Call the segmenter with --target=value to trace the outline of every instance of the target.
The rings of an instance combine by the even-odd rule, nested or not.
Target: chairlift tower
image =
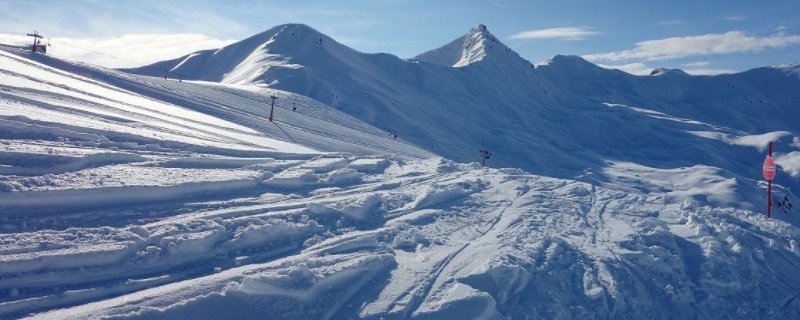
[[[268,119],[270,123],[271,122],[273,121],[274,102],[277,97],[273,95],[269,97],[272,99],[270,114]]]
[[[488,149],[484,148],[484,149],[479,150],[479,156],[483,157],[482,158],[482,167],[486,166],[485,165],[485,161],[490,158],[492,154]]]
[[[27,34],[27,36],[29,36],[33,37],[33,43],[31,46],[31,51],[36,54],[37,50],[41,51],[42,53],[46,53],[46,47],[47,46],[39,44],[42,42],[38,39],[43,39],[44,37],[40,35],[39,35],[37,31],[33,31],[35,32],[31,34]]]

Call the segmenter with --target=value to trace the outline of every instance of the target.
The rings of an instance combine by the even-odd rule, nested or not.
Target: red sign
[[[765,160],[763,164],[763,174],[766,180],[771,181],[774,177],[776,173],[776,166],[774,161],[772,157],[768,156]]]

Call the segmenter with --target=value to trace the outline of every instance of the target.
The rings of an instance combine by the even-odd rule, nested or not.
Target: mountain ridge
[[[578,56],[557,55],[543,63],[532,64],[495,39],[484,25],[479,25],[444,46],[408,60],[385,54],[364,54],[321,36],[308,26],[283,24],[274,41],[270,38],[245,72],[227,76],[228,83],[247,84],[278,89],[305,95],[389,132],[398,132],[411,142],[429,151],[457,161],[474,161],[478,150],[485,147],[496,151],[488,165],[519,167],[533,173],[564,178],[587,177],[587,173],[603,182],[610,162],[634,163],[657,169],[669,169],[665,164],[684,166],[705,165],[721,169],[719,177],[736,181],[735,193],[749,208],[766,201],[751,177],[760,176],[760,148],[736,142],[747,137],[777,137],[776,145],[790,151],[800,128],[792,119],[800,118],[800,110],[791,107],[795,101],[800,101],[800,79],[793,74],[795,67],[759,68],[735,74],[712,76],[693,76],[671,71],[663,76],[634,76],[619,70],[604,69]],[[792,157],[784,156],[781,161],[788,168],[794,167]],[[788,180],[786,186],[800,187],[796,180]],[[634,183],[635,188],[658,188]],[[292,34],[294,29],[310,31]],[[785,131],[790,135],[773,135]]]

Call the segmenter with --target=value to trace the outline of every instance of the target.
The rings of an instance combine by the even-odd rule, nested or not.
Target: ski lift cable
[[[27,32],[17,32],[4,30],[0,30],[0,33],[5,34],[16,35],[23,36],[27,35]]]
[[[393,133],[424,140],[434,142],[438,144],[450,145],[459,148],[470,150],[483,150],[473,146],[469,146],[442,140],[433,139],[394,129],[390,129]],[[54,42],[90,52],[136,65],[141,63],[122,58],[106,53],[76,45],[53,39],[47,38]],[[541,152],[523,152],[511,149],[506,150],[500,149],[492,149],[493,152],[513,152],[517,154],[541,154]],[[153,70],[183,77],[182,74],[172,71],[149,66],[144,67]],[[300,115],[333,124],[337,124],[331,121],[303,113],[299,113]],[[270,102],[252,98],[245,96],[239,96],[245,99],[265,104]],[[384,136],[354,128],[350,128],[360,132],[378,137],[386,138]],[[11,32],[0,30],[0,33],[15,34],[22,35],[26,33],[15,32]],[[220,92],[230,94],[229,92],[209,87],[209,89]],[[289,110],[289,108],[278,105],[276,105],[279,109]],[[266,88],[260,92],[264,92],[268,89]]]
[[[435,142],[437,143],[450,145],[461,148],[471,150],[477,150],[481,148],[466,146],[451,142],[433,139],[416,135],[406,132],[404,132],[389,128],[385,129],[389,131],[406,136],[414,137],[420,139]],[[331,124],[340,125],[332,121],[325,119],[302,113],[299,113],[300,115],[326,122]],[[265,100],[260,100],[245,96],[237,95],[239,97],[259,103],[263,103],[267,104],[271,101]],[[354,128],[350,128],[350,129],[361,132],[367,134],[388,139],[387,137],[370,132]],[[221,93],[228,94],[233,94],[213,87],[209,87],[207,88]],[[290,110],[290,108],[282,106],[283,105],[276,104],[274,108],[278,108],[286,110]],[[263,93],[267,90],[262,90],[261,93]]]
[[[471,150],[478,150],[479,148],[472,147],[446,141],[438,140],[420,136],[409,133],[387,128],[387,130],[405,136],[409,136],[424,140],[430,141],[442,144],[450,145],[461,148]],[[317,117],[307,114],[299,113],[299,115],[311,118],[335,125],[339,126],[339,124],[330,120]],[[387,139],[385,136],[355,128],[347,127],[350,129],[370,135]],[[245,96],[237,95],[241,98],[259,103],[269,104],[271,101],[264,100],[260,100]],[[226,94],[234,94],[212,87],[206,87],[209,89]],[[289,108],[276,104],[274,107],[286,110],[290,110]],[[263,93],[267,90],[262,90],[261,93]]]
[[[242,95],[237,94],[233,93],[213,87],[207,86],[206,88],[223,94],[234,95],[238,97],[258,103],[267,104],[271,104],[271,100],[261,100]],[[329,124],[337,126],[341,126],[341,124],[326,119],[303,113],[295,113],[299,115],[306,117],[325,122]],[[370,132],[356,128],[350,127],[346,127],[349,129],[360,132],[365,134],[370,135],[381,138],[386,138],[385,136],[372,132]],[[275,104],[273,107],[289,111],[292,110],[288,107],[285,107],[279,104]],[[409,145],[409,143],[405,142],[398,142],[404,144]],[[259,92],[262,93],[266,93],[266,89]],[[436,140],[426,139],[438,142],[440,142]],[[441,143],[451,144],[452,143],[444,142]]]
[[[140,62],[136,62],[129,60],[116,56],[95,50],[72,44],[53,39],[49,39],[54,42],[90,52],[108,57],[136,65],[140,64]],[[182,77],[183,75],[179,73],[171,71],[150,66],[143,66],[146,68],[157,71],[176,75]]]
[[[84,50],[105,56],[115,59],[133,64],[138,64],[138,63],[106,53],[83,47],[77,45],[71,44],[56,40],[52,40],[52,41],[79,49]],[[411,134],[406,132],[402,132],[395,130],[394,131],[398,133],[401,133],[405,136],[410,136],[425,140],[451,145],[462,148],[469,149],[475,149],[477,148],[462,145],[445,141],[437,140]],[[149,69],[158,71],[177,75],[182,77],[182,74],[175,72],[153,67],[148,67]],[[239,96],[249,100],[258,102],[263,103],[268,103],[265,101],[257,100],[249,97],[243,96]],[[219,92],[226,93],[225,91],[214,88],[208,88]],[[275,106],[282,109],[289,110],[288,108],[277,105]],[[314,117],[311,117],[319,120],[326,121],[325,119],[321,119]],[[306,115],[310,117],[312,116],[308,115]]]
[[[429,138],[412,134],[410,133],[404,132],[389,128],[387,128],[387,131],[399,134],[401,134],[404,136],[409,136],[424,140],[455,146],[461,148],[473,150],[472,149],[478,150],[480,148],[478,148],[467,146],[462,145],[455,143],[439,140]]]
[[[105,56],[122,61],[134,64],[138,64],[138,63],[109,54],[94,50],[71,44],[63,42],[56,40],[52,40],[56,42],[79,49],[84,50]],[[337,123],[324,119],[301,113],[298,114],[312,118],[332,124],[339,125]],[[162,72],[178,75],[182,77],[182,74],[153,67],[147,67],[150,69]],[[269,103],[268,101],[264,101],[244,96],[238,95],[239,97],[256,102],[261,103]],[[363,133],[368,134],[379,137],[381,137],[381,135],[361,130],[354,128],[350,128]],[[222,93],[229,94],[233,94],[216,88],[210,87],[206,87],[206,88]],[[289,108],[276,105],[275,107],[286,110],[290,110]]]
[[[29,32],[7,31],[9,30],[0,30],[0,34],[8,34],[8,35],[24,37],[27,39],[29,37],[36,35],[36,37],[33,44],[37,44],[38,39],[37,38],[42,39],[46,38],[40,35],[39,35],[37,31],[35,29],[33,35]],[[48,38],[48,46],[49,44],[50,38]]]
[[[420,139],[458,147],[458,148],[479,150],[480,148],[472,147],[450,142],[420,136],[392,129],[395,132],[407,136],[414,137]],[[79,49],[88,51],[115,59],[133,64],[137,64],[139,63],[95,50],[64,42],[56,40],[52,40],[52,41]],[[182,74],[172,71],[149,66],[145,67],[157,71],[177,75],[183,78]],[[497,152],[505,152],[526,153],[528,152],[519,152],[519,150],[512,150],[514,149],[505,150],[493,149]],[[241,97],[253,101],[261,103],[268,103],[268,101],[263,101],[244,96],[240,96]],[[312,118],[331,123],[333,122],[301,113],[301,115],[307,116]],[[275,107],[286,110],[290,110],[289,108],[276,105]],[[214,88],[208,88],[223,93],[230,93]],[[26,33],[21,33],[15,32],[15,34],[24,34]],[[369,134],[378,136],[377,134],[369,133]],[[1,29],[0,32],[4,32]],[[369,132],[361,131],[367,133]]]
[[[56,40],[52,40],[52,41],[79,49],[94,53],[105,56],[115,59],[133,64],[138,64],[138,63],[109,54],[102,52],[71,44]],[[161,72],[178,75],[182,77],[182,74],[176,72],[170,71],[148,66],[147,68]],[[301,113],[298,114],[322,121],[337,125],[340,125],[330,121],[324,119]],[[243,98],[260,103],[268,103],[270,102],[255,99],[248,97],[239,95],[239,97]],[[351,129],[378,137],[383,137],[377,134],[368,132],[354,128]],[[205,87],[218,92],[228,94],[232,93],[210,87]],[[281,109],[290,110],[287,108],[283,107],[279,105],[275,106]],[[5,31],[0,30],[0,34]]]
[[[136,65],[140,64],[140,62],[136,62],[129,60],[116,56],[103,52],[92,49],[87,48],[73,44],[65,42],[48,37],[48,43],[50,41],[65,45],[78,49],[83,50],[115,59]],[[182,77],[183,75],[179,73],[171,71],[150,66],[144,66],[146,68],[157,71],[176,75]],[[27,35],[27,33],[19,32],[12,32],[4,30],[0,30],[0,33],[3,33],[15,35]]]
[[[452,146],[464,149],[475,150],[480,150],[480,148],[462,145],[457,143],[429,138],[406,132],[390,129],[392,131],[398,134],[415,138]],[[52,41],[79,49],[88,51],[115,59],[133,64],[138,64],[138,63],[106,53],[90,49],[56,40],[52,40]],[[516,149],[491,149],[495,152],[522,154],[541,154],[541,152],[527,152]],[[183,75],[179,73],[149,66],[145,67],[153,70],[183,77]],[[330,123],[336,123],[321,118],[306,114],[300,113],[301,115]],[[264,103],[269,103],[268,101],[264,101],[244,96],[239,96],[241,97],[255,102]],[[26,33],[11,32],[0,30],[1,33],[24,35]],[[353,128],[352,129],[371,135],[381,136],[377,134]],[[209,89],[223,93],[232,94],[228,92],[214,88],[208,87]],[[286,110],[290,110],[290,108],[277,105],[275,107]]]

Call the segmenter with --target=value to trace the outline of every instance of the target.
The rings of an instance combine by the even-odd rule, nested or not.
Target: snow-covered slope
[[[304,25],[283,25],[214,52],[202,52],[156,66],[192,77],[229,83],[254,83],[306,95],[383,129],[389,130],[422,148],[456,161],[476,161],[480,148],[488,148],[494,153],[488,165],[517,167],[539,174],[601,183],[625,180],[632,189],[653,191],[666,186],[638,179],[627,172],[613,169],[630,162],[656,170],[690,170],[726,186],[669,183],[668,189],[694,194],[698,201],[749,208],[764,207],[766,199],[757,182],[767,142],[775,140],[778,162],[786,174],[800,175],[799,149],[800,109],[795,107],[800,98],[800,80],[793,65],[756,69],[734,75],[693,76],[674,70],[643,77],[601,68],[576,56],[557,56],[535,67],[500,42],[481,24],[448,44],[407,61],[385,54],[364,54],[348,48]],[[184,63],[193,59],[202,59],[213,65],[226,65],[227,74],[217,74]],[[247,52],[246,60],[215,58],[219,51]],[[799,180],[782,175],[779,185],[800,188]],[[711,190],[726,189],[727,197],[710,197]],[[147,73],[154,69],[145,67],[131,72]]]
[[[603,70],[576,57],[559,56],[536,69],[514,54],[483,58],[457,68],[420,61],[408,62],[389,55],[364,55],[323,39],[322,44],[296,42],[310,47],[302,63],[261,51],[281,71],[310,78],[308,90],[326,84],[340,96],[312,98],[279,90],[284,72],[267,88],[246,84],[176,80],[134,75],[28,53],[0,53],[0,319],[10,319],[592,319],[758,318],[795,319],[799,317],[800,222],[795,212],[767,220],[761,209],[765,189],[749,165],[763,160],[763,141],[776,140],[781,149],[800,148],[790,120],[763,125],[709,113],[721,108],[726,92],[693,93],[693,101],[669,98],[682,79],[670,73],[642,80]],[[759,90],[793,89],[798,74],[793,66],[752,70],[746,81],[728,84],[768,96],[777,112],[790,117],[793,95]],[[463,159],[476,159],[473,143],[482,146],[495,140],[520,149],[494,148],[490,164],[522,163],[527,168],[557,176],[547,177],[512,168],[497,169],[435,157],[416,146]],[[397,139],[324,103],[364,116],[367,108],[341,101],[389,101],[375,117],[398,129]],[[282,26],[272,45],[311,29],[301,26]],[[721,78],[706,77],[690,80],[715,91]],[[799,168],[784,164],[775,189],[792,180],[785,174]],[[277,97],[275,122],[266,121],[271,94]],[[744,114],[747,104],[732,105],[731,115]],[[797,153],[782,153],[778,159],[788,165]],[[640,105],[654,95],[667,102]],[[583,85],[566,86],[577,78],[586,81]],[[491,97],[500,102],[483,106]],[[320,56],[338,60],[315,61]]]
[[[178,168],[222,168],[247,166],[262,162],[261,158],[292,159],[308,159],[333,152],[360,155],[387,154],[416,157],[427,157],[432,155],[399,139],[391,139],[382,131],[308,98],[274,90],[207,83],[191,83],[128,75],[110,70],[72,63],[37,55],[30,61],[27,56],[0,51],[3,66],[0,117],[0,136],[4,139],[0,159],[4,165],[0,167],[1,207],[15,210],[33,205],[47,209],[71,205],[83,206],[88,198],[98,195],[92,190],[99,186],[116,187],[102,191],[110,197],[87,203],[94,206],[116,201],[127,201],[128,186],[176,186],[174,193],[154,194],[158,199],[167,199],[229,186],[228,181],[237,175],[226,176],[226,171],[169,170],[169,175],[141,163],[155,160],[166,161],[173,157],[198,159],[175,162]],[[72,172],[110,164],[120,164],[87,176],[77,176]],[[275,122],[267,122],[271,95],[277,96]],[[249,180],[242,187],[248,187],[261,177],[255,170],[236,179]],[[205,182],[218,180],[224,182],[217,188]],[[241,156],[257,158],[253,160],[227,160]],[[108,175],[108,179],[94,179],[96,174]],[[145,191],[139,202],[148,202]],[[49,191],[42,193],[21,192],[37,190]],[[290,105],[299,106],[298,110],[291,112]],[[73,190],[86,189],[85,195]],[[111,177],[131,174],[135,177]]]
[[[98,243],[114,243],[117,247],[102,249],[69,242],[94,259],[78,261],[78,252],[61,258],[61,265],[35,268],[12,279],[33,284],[33,274],[50,269],[48,286],[72,286],[73,291],[5,304],[6,310],[48,304],[76,304],[133,291],[120,297],[36,315],[36,319],[390,319],[641,319],[712,318],[749,319],[768,315],[779,320],[800,317],[796,288],[800,280],[795,271],[800,259],[800,230],[751,212],[716,208],[694,208],[668,202],[663,196],[633,194],[579,182],[533,176],[517,170],[482,169],[435,159],[421,162],[392,161],[390,166],[373,167],[357,185],[338,184],[333,189],[313,181],[296,188],[309,196],[301,198],[252,199],[249,203],[225,203],[125,229],[70,229],[59,232],[26,234],[41,242],[74,237],[79,232]],[[54,261],[59,250],[13,248],[36,252]],[[88,271],[116,281],[89,283]],[[286,185],[273,179],[267,190]],[[275,178],[298,170],[289,168]]]
[[[139,77],[111,70],[35,55],[36,62],[1,51],[10,89],[4,95],[8,97],[25,96],[14,110],[4,112],[4,116],[25,124],[52,123],[81,124],[80,132],[92,128],[91,121],[100,115],[107,115],[115,125],[103,123],[96,130],[112,131],[112,136],[124,132],[139,136],[118,138],[125,142],[147,142],[150,136],[157,138],[156,142],[173,141],[175,145],[191,144],[184,149],[191,150],[206,148],[218,153],[227,148],[239,150],[256,150],[266,155],[272,150],[285,154],[295,151],[306,153],[334,152],[352,152],[358,154],[397,154],[416,157],[426,157],[432,155],[398,139],[387,139],[385,132],[309,98],[286,92],[250,86],[222,85],[215,83],[191,83],[145,77]],[[88,113],[52,103],[53,99],[83,102],[93,109]],[[170,133],[170,137],[144,131],[149,125]],[[98,88],[92,99],[81,96],[86,88]],[[272,101],[269,96],[275,96],[274,123],[268,121]],[[60,89],[59,98],[50,98],[51,92],[65,86],[76,90]],[[50,73],[58,75],[58,82],[52,81]],[[39,112],[46,105],[52,110]],[[189,131],[178,136],[184,127]],[[198,132],[206,131],[205,135],[198,136]],[[24,86],[40,87],[35,90]],[[209,141],[197,141],[202,137]]]

